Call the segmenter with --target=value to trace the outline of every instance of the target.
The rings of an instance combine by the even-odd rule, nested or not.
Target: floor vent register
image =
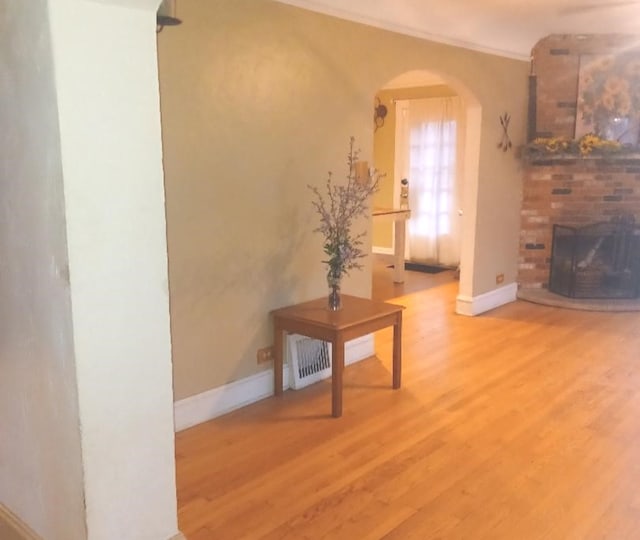
[[[298,389],[303,388],[320,380],[331,377],[331,348],[329,343],[297,334],[289,334],[287,337],[288,362],[290,367],[290,386],[294,389]]]

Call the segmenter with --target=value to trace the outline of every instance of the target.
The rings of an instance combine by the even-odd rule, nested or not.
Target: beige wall
[[[158,38],[164,150],[175,393],[177,400],[258,372],[255,350],[271,343],[270,309],[326,294],[320,237],[311,233],[317,218],[311,212],[307,183],[322,184],[329,168],[342,178],[349,135],[355,136],[366,160],[372,158],[373,142],[372,114],[374,95],[386,82],[406,71],[425,68],[469,88],[483,107],[478,196],[481,203],[475,228],[479,247],[473,255],[478,264],[473,277],[474,295],[494,289],[497,271],[515,282],[519,225],[520,171],[513,153],[503,154],[495,147],[501,136],[498,116],[508,110],[512,115],[512,136],[516,145],[524,140],[527,63],[474,52],[388,32],[264,0],[222,0],[215,2],[180,0],[180,14],[185,24],[162,32]],[[370,262],[363,271],[354,273],[345,285],[345,292],[367,296],[371,290]]]
[[[388,112],[383,126],[374,131],[374,144],[373,155],[376,168],[387,175],[381,185],[381,189],[374,195],[374,206],[385,207],[395,207],[399,206],[399,201],[394,200],[394,184],[396,113],[395,100],[419,99],[440,97],[456,95],[454,91],[445,85],[433,85],[416,87],[387,89],[377,92],[376,96],[386,107]],[[393,244],[393,222],[374,222],[372,230],[372,246],[390,249]]]
[[[85,538],[83,478],[69,284],[60,142],[47,4],[45,0],[13,0],[3,5],[0,17],[0,47],[3,57],[0,67],[0,115],[4,127],[0,132],[0,197],[0,258],[2,266],[0,273],[0,450],[0,502],[43,537],[54,540]],[[8,515],[0,512],[0,521]]]

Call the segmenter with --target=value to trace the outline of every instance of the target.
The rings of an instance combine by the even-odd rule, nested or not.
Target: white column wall
[[[51,54],[47,0],[10,0],[0,4],[0,160],[0,522],[9,510],[47,540],[82,539],[86,536],[82,468],[66,243],[62,172],[53,61]]]
[[[49,0],[59,113],[70,270],[72,314],[76,358],[88,536],[89,540],[159,540],[177,535],[171,368],[166,239],[155,25],[156,0],[105,1],[85,0]]]

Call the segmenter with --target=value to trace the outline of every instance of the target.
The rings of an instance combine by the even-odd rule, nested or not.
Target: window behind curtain
[[[461,110],[461,100],[456,97],[409,100],[398,104],[397,157],[401,176],[409,179],[409,205],[412,213],[407,230],[407,259],[453,266],[459,264],[461,223],[458,211],[461,205],[458,175],[461,170],[459,163],[462,154],[461,150],[458,118]]]

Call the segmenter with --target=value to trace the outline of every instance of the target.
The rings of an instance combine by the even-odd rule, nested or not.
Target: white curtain
[[[409,204],[412,214],[407,227],[407,251],[405,255],[408,260],[454,266],[459,265],[461,237],[461,186],[459,180],[462,176],[462,105],[459,97],[445,97],[402,101],[397,103],[398,133],[397,158],[400,162],[401,176],[409,179]]]

